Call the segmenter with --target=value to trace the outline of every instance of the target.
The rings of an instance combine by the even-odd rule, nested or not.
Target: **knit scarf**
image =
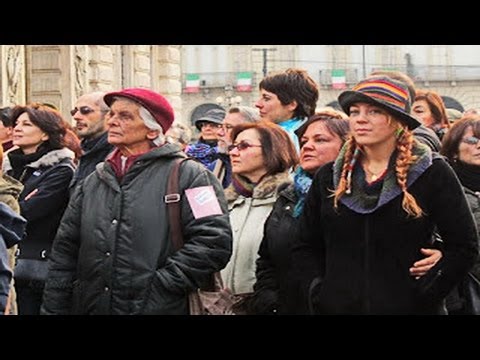
[[[27,165],[34,162],[38,160],[46,154],[54,149],[46,145],[45,145],[38,148],[36,152],[31,154],[24,154],[20,148],[14,150],[8,153],[9,160],[13,171],[9,174],[15,179],[19,180],[24,170]],[[23,183],[28,179],[24,178],[20,180]]]
[[[384,178],[369,184],[365,181],[365,174],[359,160],[352,164],[351,194],[344,194],[340,199],[341,203],[357,213],[364,214],[372,213],[382,206],[388,203],[403,193],[396,181],[395,164],[398,151],[394,151],[390,159],[386,174]],[[407,188],[411,186],[432,164],[432,151],[425,145],[416,142],[412,150],[413,155],[417,156],[417,160],[410,166],[407,177]],[[339,183],[345,157],[346,147],[345,145],[341,151],[334,164],[334,170],[333,177],[334,187],[337,188]]]
[[[257,184],[251,182],[246,178],[240,175],[233,175],[232,178],[232,184],[236,192],[241,195],[245,197],[252,197],[254,189],[256,185]]]
[[[302,212],[304,207],[306,196],[309,190],[313,180],[311,175],[299,166],[295,172],[294,177],[294,189],[298,199],[297,203],[295,205],[293,215],[296,218],[298,218]]]
[[[206,143],[202,142],[197,142],[197,143],[189,146],[186,150],[187,155],[196,159],[202,163],[205,167],[212,171],[215,165],[215,161],[217,158],[217,148]]]
[[[457,160],[452,165],[453,168],[460,180],[463,186],[475,192],[480,191],[480,166],[476,165],[468,164],[464,162]]]

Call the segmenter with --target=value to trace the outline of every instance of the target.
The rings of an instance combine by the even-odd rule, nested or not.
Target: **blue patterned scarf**
[[[298,197],[298,200],[295,206],[293,214],[294,218],[298,218],[302,212],[304,207],[306,196],[311,185],[313,180],[311,175],[299,166],[295,172],[294,177],[294,188],[295,192]]]

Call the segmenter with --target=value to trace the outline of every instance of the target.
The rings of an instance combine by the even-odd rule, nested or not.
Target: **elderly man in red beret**
[[[179,184],[182,232],[185,245],[176,252],[171,240],[167,205],[164,200],[170,171],[177,160],[185,157],[179,146],[165,142],[164,135],[174,120],[173,108],[163,96],[151,90],[140,88],[132,88],[106,94],[104,100],[111,109],[108,118],[108,141],[115,149],[74,192],[56,237],[49,262],[49,275],[46,283],[41,314],[188,314],[187,294],[205,283],[213,273],[223,268],[230,258],[232,237],[227,208],[221,185],[212,173],[195,161],[184,161],[180,169]]]

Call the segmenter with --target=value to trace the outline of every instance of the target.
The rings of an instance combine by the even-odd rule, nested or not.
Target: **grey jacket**
[[[193,161],[184,162],[181,168],[179,184],[181,196],[182,223],[185,246],[175,253],[169,234],[168,214],[164,198],[168,176],[174,159],[184,157],[178,145],[166,144],[139,157],[119,183],[110,164],[106,162],[99,164],[94,172],[75,190],[59,229],[49,261],[49,275],[46,283],[41,314],[188,314],[187,293],[204,283],[210,274],[223,268],[230,258],[232,237],[226,203],[221,186],[216,178],[200,164]],[[212,185],[220,206],[220,214],[195,218],[184,190]]]

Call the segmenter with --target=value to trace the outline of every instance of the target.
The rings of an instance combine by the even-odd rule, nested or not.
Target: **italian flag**
[[[187,74],[186,77],[186,83],[184,91],[186,93],[198,93],[200,90],[200,76],[197,74]]]
[[[240,72],[238,73],[237,74],[237,79],[236,90],[239,92],[248,92],[252,91],[252,73],[250,72]]]
[[[332,88],[335,89],[346,89],[346,83],[345,70],[332,70]]]

